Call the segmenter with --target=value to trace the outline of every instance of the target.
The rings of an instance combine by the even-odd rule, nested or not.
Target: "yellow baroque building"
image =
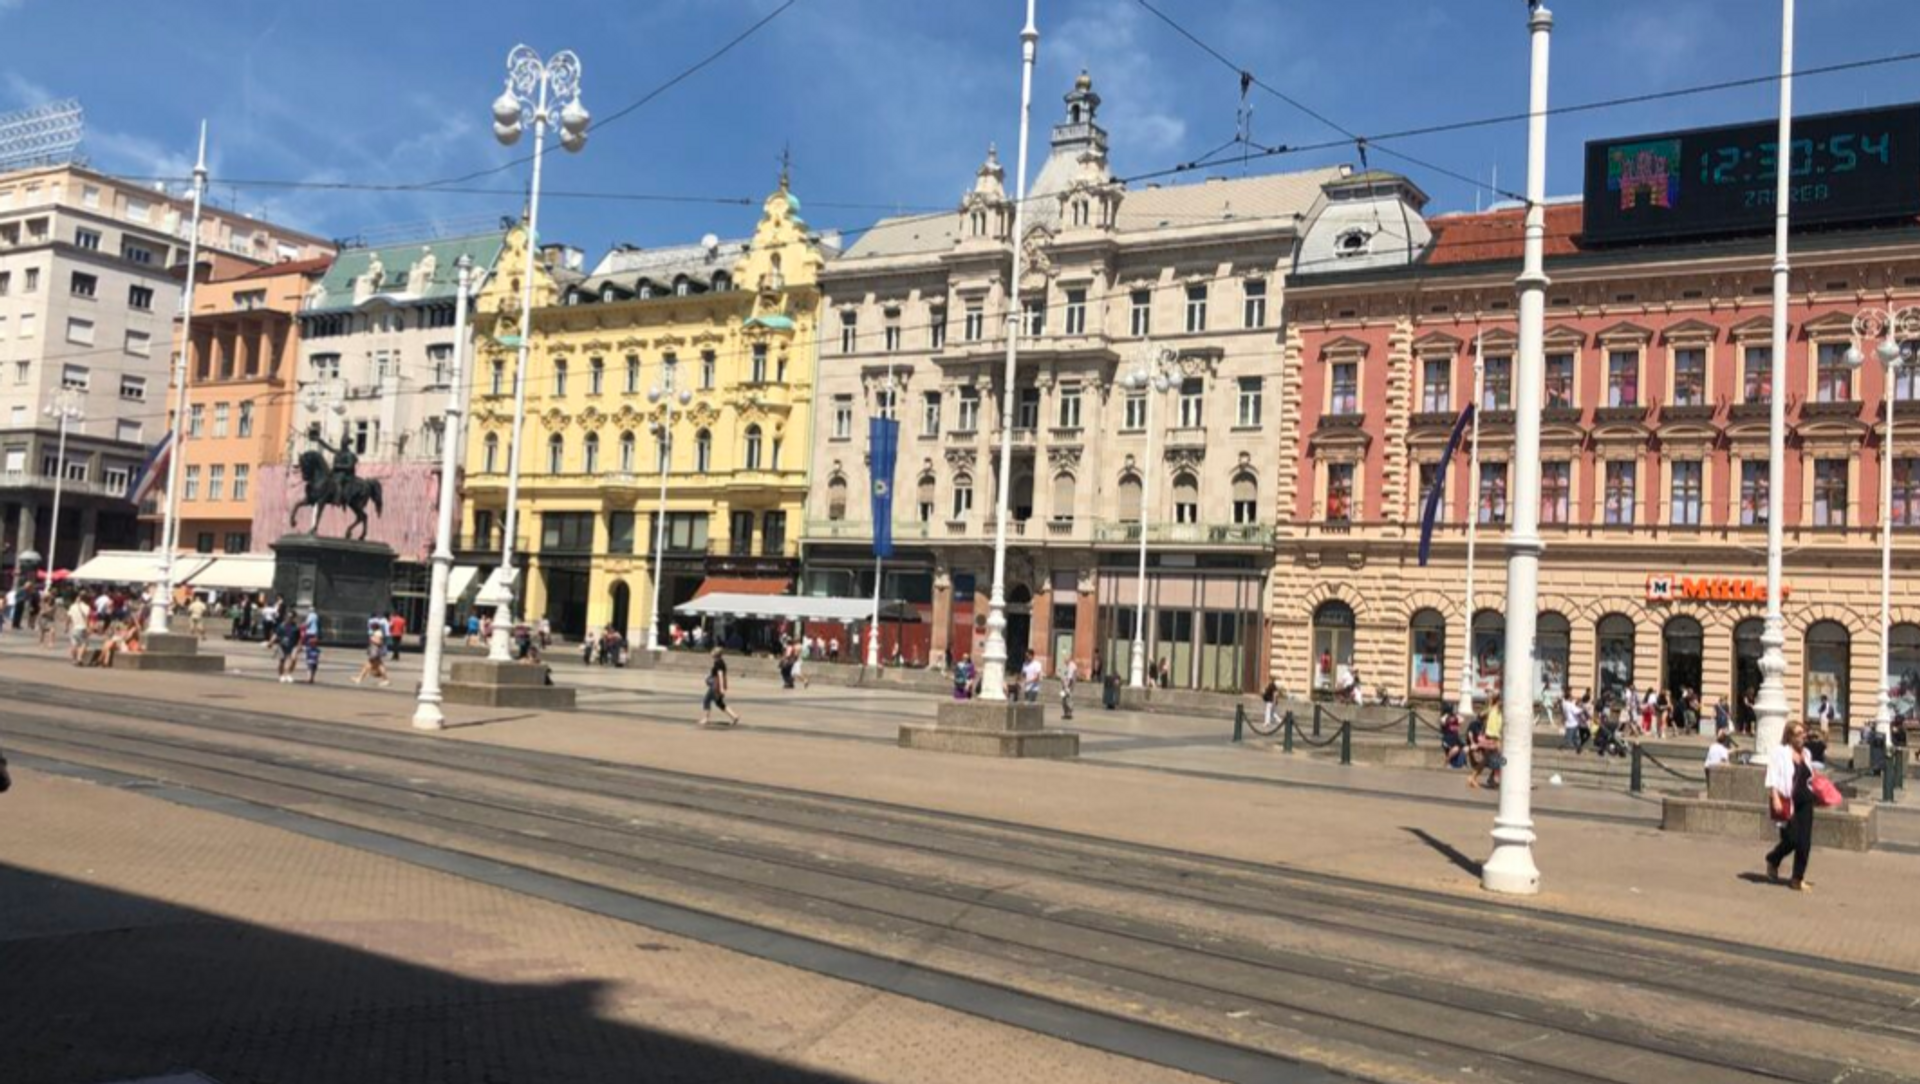
[[[707,589],[784,593],[797,573],[817,356],[818,280],[823,254],[783,176],[750,238],[661,248],[617,247],[586,273],[576,251],[545,245],[537,255],[515,536],[522,614],[549,620],[556,635],[577,639],[590,628],[616,627],[636,647],[646,642],[656,562],[660,573],[662,638],[673,607]],[[478,298],[466,457],[462,551],[476,564],[497,563],[504,534],[526,231],[511,229],[496,273]]]

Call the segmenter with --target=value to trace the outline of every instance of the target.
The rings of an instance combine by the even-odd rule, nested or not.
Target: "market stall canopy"
[[[858,599],[715,592],[703,595],[674,608],[674,613],[704,617],[721,616],[849,623],[871,620],[874,605],[870,599]],[[919,612],[909,604],[901,601],[888,601],[881,605],[881,620],[898,621],[920,621]]]
[[[703,580],[693,597],[696,600],[715,594],[740,595],[765,595],[778,596],[784,594],[790,583],[789,578],[762,578],[710,576]]]
[[[275,557],[271,554],[227,554],[215,557],[211,562],[191,575],[186,581],[189,586],[197,590],[228,590],[252,592],[268,591],[272,589],[275,575]]]
[[[158,582],[162,575],[162,555],[152,551],[103,551],[77,568],[71,578],[74,582],[87,583],[143,585]],[[176,555],[174,563],[174,583],[183,584],[210,562],[211,558],[195,555]]]
[[[464,598],[467,592],[479,575],[480,571],[478,567],[456,565],[450,569],[447,594],[448,603],[455,603]]]

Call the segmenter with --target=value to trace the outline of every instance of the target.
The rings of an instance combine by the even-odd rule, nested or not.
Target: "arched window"
[[[564,466],[564,436],[556,433],[549,438],[548,445],[548,458],[547,467],[550,474],[561,474]]]
[[[603,359],[597,357],[590,360],[590,393],[594,395],[601,395],[604,389],[605,364]]]
[[[1504,680],[1505,623],[1503,613],[1483,609],[1475,615],[1471,627],[1470,656],[1475,694],[1491,702],[1501,696]]]
[[[1557,612],[1547,611],[1539,614],[1536,621],[1535,640],[1535,679],[1533,691],[1536,700],[1543,700],[1553,707],[1565,694],[1569,662],[1571,625],[1567,618]]]
[[[1350,688],[1354,682],[1353,657],[1355,618],[1353,610],[1346,602],[1330,599],[1319,606],[1313,614],[1313,683],[1316,691],[1332,693]]]
[[[1896,713],[1911,717],[1920,705],[1920,625],[1900,624],[1892,627],[1888,660],[1887,688],[1891,690],[1892,707]]]
[[[970,476],[963,473],[956,476],[953,483],[952,506],[952,519],[959,520],[966,518],[971,512],[974,498],[973,483]]]
[[[558,397],[564,397],[567,393],[568,362],[564,359],[558,359],[554,362],[553,385],[553,396]]]
[[[695,441],[696,472],[704,474],[710,470],[711,458],[711,435],[709,430],[703,428],[697,431]]]
[[[1844,626],[1835,621],[1823,620],[1810,625],[1805,635],[1805,718],[1810,724],[1826,726],[1847,720],[1850,688],[1850,634]]]
[[[1448,686],[1445,663],[1446,622],[1444,616],[1437,610],[1428,608],[1416,611],[1410,622],[1410,663],[1409,686],[1412,696],[1423,698],[1439,698],[1445,695]]]
[[[748,425],[745,435],[745,457],[744,470],[760,470],[762,465],[762,446],[763,442],[762,431],[758,424]]]
[[[713,273],[711,284],[711,289],[716,292],[727,290],[731,288],[731,281],[730,277],[725,271]]]
[[[583,468],[586,474],[597,474],[599,469],[599,459],[600,441],[597,433],[587,433],[584,439],[583,446]]]
[[[1013,477],[1009,503],[1009,513],[1015,522],[1024,522],[1032,517],[1034,497],[1034,479],[1032,474],[1023,472]]]
[[[1130,473],[1122,476],[1116,488],[1116,515],[1121,522],[1137,524],[1141,521],[1143,490],[1140,477]]]
[[[918,481],[916,495],[916,510],[918,522],[930,523],[934,517],[936,501],[936,480],[932,474],[923,474]]]
[[[1258,496],[1257,483],[1253,475],[1249,472],[1242,471],[1234,475],[1232,481],[1232,522],[1239,525],[1251,525],[1258,523]]]
[[[626,431],[620,435],[620,472],[632,474],[636,467],[636,442],[634,432]]]
[[[1199,496],[1197,479],[1192,473],[1182,471],[1173,478],[1173,498],[1175,517],[1175,522],[1179,524],[1197,524],[1199,520]]]
[[[1055,475],[1052,486],[1051,499],[1051,518],[1054,522],[1071,523],[1075,516],[1076,480],[1071,473],[1063,471]]]
[[[1601,702],[1623,697],[1628,689],[1634,687],[1635,677],[1634,659],[1635,645],[1635,628],[1632,619],[1620,614],[1611,614],[1602,618],[1596,625],[1597,670],[1599,679],[1596,695]]]
[[[601,292],[601,301],[607,303],[614,301],[616,296],[615,287],[610,283],[603,285]]]
[[[500,449],[500,442],[497,434],[489,433],[483,440],[483,472],[489,474],[498,472],[499,468],[498,458]]]
[[[1669,618],[1662,629],[1662,657],[1663,687],[1673,692],[1677,699],[1685,689],[1701,694],[1704,701],[1702,682],[1704,650],[1704,631],[1699,621],[1689,615],[1679,614]]]
[[[848,493],[848,486],[844,478],[836,477],[828,482],[828,520],[833,521],[841,521],[846,518]]]

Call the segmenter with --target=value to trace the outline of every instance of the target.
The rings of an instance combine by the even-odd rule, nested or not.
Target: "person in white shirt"
[[[1034,652],[1029,650],[1026,656],[1026,660],[1021,670],[1023,699],[1029,703],[1038,703],[1044,668]]]
[[[1705,767],[1709,769],[1719,766],[1731,764],[1734,741],[1730,731],[1722,730],[1717,734],[1716,741],[1708,748],[1705,760]]]
[[[1079,676],[1077,661],[1070,657],[1060,671],[1061,689],[1060,699],[1063,719],[1073,719],[1073,691]]]

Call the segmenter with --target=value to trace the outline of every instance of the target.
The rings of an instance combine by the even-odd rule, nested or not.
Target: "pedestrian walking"
[[[189,606],[188,611],[190,622],[190,632],[196,639],[205,640],[205,620],[208,610],[207,602],[203,597],[195,596]],[[106,599],[104,592],[100,598]]]
[[[1060,699],[1063,719],[1069,720],[1073,718],[1073,691],[1079,677],[1077,661],[1070,657],[1060,671],[1061,690]]]
[[[302,649],[307,670],[307,684],[316,684],[318,670],[321,658],[321,645],[317,627],[317,615],[310,613],[309,617],[312,619],[313,631],[302,630]]]
[[[699,726],[704,727],[712,726],[712,710],[717,707],[729,717],[731,725],[739,725],[741,717],[728,706],[726,699],[729,688],[727,667],[722,649],[716,646],[711,653],[712,664],[706,679],[706,690]]]
[[[404,643],[407,621],[403,614],[395,609],[388,620],[387,641],[391,657],[396,660],[400,657]]]
[[[469,613],[466,623],[466,633],[465,644],[470,647],[479,645],[482,628],[481,617],[476,613]]]
[[[77,665],[82,663],[89,633],[92,611],[84,599],[77,596],[67,611],[68,621],[68,633],[71,661]]]
[[[970,699],[975,675],[975,667],[971,660],[970,654],[963,654],[959,661],[952,669],[953,695],[954,700],[961,701]]]
[[[805,672],[806,654],[799,643],[794,643],[792,650],[792,658],[789,673],[789,688],[795,681],[803,688],[810,688],[810,680]]]
[[[1790,725],[1784,743],[1774,748],[1769,758],[1765,781],[1768,791],[1770,817],[1779,830],[1780,841],[1765,857],[1769,882],[1778,883],[1781,863],[1790,855],[1794,859],[1789,887],[1796,891],[1806,891],[1812,886],[1805,879],[1812,845],[1813,813],[1816,803],[1813,790],[1814,760],[1806,748],[1807,730],[1803,723]]]
[[[1033,650],[1028,650],[1021,671],[1021,691],[1023,699],[1028,703],[1038,703],[1044,671],[1042,664]]]
[[[543,615],[538,622],[538,637],[539,645],[543,650],[551,646],[551,620]]]
[[[1276,680],[1270,679],[1261,695],[1263,706],[1263,725],[1268,732],[1274,728],[1281,698],[1281,692]]]
[[[368,637],[367,656],[360,671],[352,680],[355,685],[360,684],[369,676],[376,678],[381,686],[388,686],[390,682],[385,668],[386,634],[380,626],[376,625],[369,630]]]
[[[783,688],[790,690],[795,688],[795,680],[793,674],[794,660],[796,652],[794,645],[790,642],[781,644],[781,653],[776,666],[781,679]]]
[[[1577,756],[1584,744],[1580,736],[1582,725],[1582,717],[1580,704],[1569,689],[1562,697],[1561,705],[1564,730],[1562,748],[1571,749]]]

